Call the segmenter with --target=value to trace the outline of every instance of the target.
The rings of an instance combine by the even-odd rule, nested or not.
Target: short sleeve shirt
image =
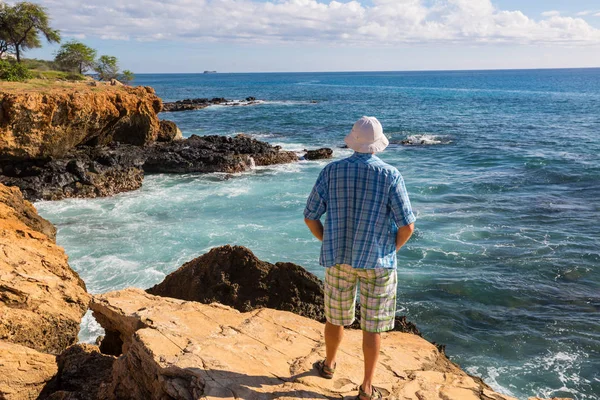
[[[348,264],[356,268],[396,268],[397,264],[395,244],[398,228],[415,222],[416,218],[413,213],[402,175],[396,168],[384,162],[375,155],[355,152],[351,157],[331,163],[322,170],[309,196],[304,213],[305,218],[318,221],[325,213],[324,234],[319,263],[326,268],[338,264]]]

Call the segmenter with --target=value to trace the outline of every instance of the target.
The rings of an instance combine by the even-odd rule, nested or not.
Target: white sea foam
[[[434,145],[449,144],[453,142],[449,136],[429,134],[416,134],[407,136],[405,140],[402,141],[402,144],[409,145]]]
[[[86,343],[94,344],[99,336],[103,336],[105,333],[104,329],[103,329],[93,316],[91,310],[88,310],[81,320],[80,331],[78,337],[79,342]]]

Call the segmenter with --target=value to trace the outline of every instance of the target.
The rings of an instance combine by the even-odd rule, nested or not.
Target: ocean
[[[363,115],[379,117],[392,144],[379,157],[401,170],[417,217],[415,236],[399,253],[398,312],[417,324],[426,339],[447,345],[447,355],[469,372],[480,376],[497,391],[525,399],[532,395],[593,400],[600,398],[600,103],[600,69],[557,70],[231,74],[139,74],[133,84],[153,86],[165,102],[198,97],[240,99],[252,96],[265,101],[259,105],[243,107],[212,106],[201,110],[161,114],[161,118],[175,121],[185,136],[246,134],[290,150],[331,147],[337,160],[352,153],[340,146],[355,121]],[[40,213],[58,227],[58,242],[70,256],[70,265],[80,274],[93,294],[132,286],[147,288],[161,281],[168,273],[217,245],[232,244],[247,246],[262,260],[296,262],[322,278],[325,271],[318,265],[319,243],[304,226],[302,213],[309,191],[327,160],[257,168],[225,180],[221,174],[148,175],[141,190],[101,199],[78,199],[35,203]],[[102,331],[89,314],[82,323],[81,341],[93,341]]]

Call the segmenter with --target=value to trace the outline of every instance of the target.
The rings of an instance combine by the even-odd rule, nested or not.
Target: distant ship
[[[204,71],[204,74],[215,73],[217,73],[217,71]]]

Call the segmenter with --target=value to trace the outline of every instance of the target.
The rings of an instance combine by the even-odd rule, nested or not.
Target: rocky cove
[[[0,183],[19,187],[27,200],[54,200],[73,197],[101,197],[138,189],[142,185],[144,173],[239,173],[260,166],[296,162],[302,156],[244,135],[234,137],[212,136],[192,136],[184,140],[181,132],[173,122],[159,119],[158,114],[163,108],[162,101],[150,87],[111,86],[103,84],[63,83],[49,90],[22,84],[16,88],[0,91]],[[329,149],[307,151],[306,159],[330,158],[332,153]]]
[[[66,91],[54,100],[48,94],[17,99],[3,100],[0,139],[3,177],[0,186],[0,349],[0,398],[13,399],[45,398],[56,399],[143,399],[298,398],[331,399],[354,395],[361,378],[360,331],[348,331],[337,377],[330,382],[319,378],[311,365],[324,355],[322,295],[321,281],[300,266],[289,263],[269,264],[258,259],[246,248],[231,246],[218,247],[180,267],[161,283],[145,291],[134,288],[91,296],[79,276],[69,266],[67,256],[55,241],[56,229],[39,215],[27,199],[106,196],[141,185],[144,172],[239,172],[256,165],[297,161],[297,155],[246,137],[192,137],[186,140],[178,139],[176,127],[170,126],[171,137],[165,139],[157,116],[156,97],[150,89],[101,88],[97,91],[82,87],[81,93]],[[379,381],[389,399],[508,399],[452,363],[439,348],[420,337],[415,326],[398,317],[395,331],[385,334]],[[80,320],[89,307],[107,333],[98,346],[76,343]],[[86,100],[99,108],[86,109],[85,101],[70,103],[89,90]],[[86,125],[86,116],[107,115]],[[53,116],[59,108],[66,118]]]

